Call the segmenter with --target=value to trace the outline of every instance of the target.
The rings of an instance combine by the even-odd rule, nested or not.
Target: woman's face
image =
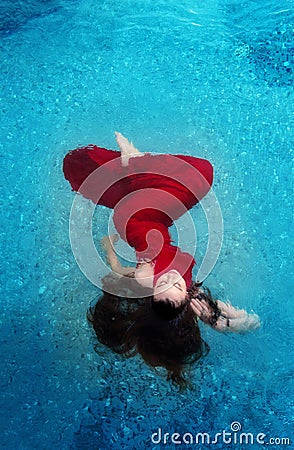
[[[171,301],[178,307],[185,299],[187,292],[186,284],[185,281],[178,271],[174,270],[170,270],[159,277],[154,288],[154,293],[153,297],[155,301],[163,300],[167,298]]]

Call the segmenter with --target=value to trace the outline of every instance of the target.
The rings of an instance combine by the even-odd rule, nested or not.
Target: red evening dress
[[[143,156],[130,158],[128,167],[121,167],[120,152],[91,145],[71,151],[65,156],[63,166],[64,176],[70,183],[73,190],[78,192],[95,203],[114,209],[113,220],[116,228],[122,239],[135,249],[137,259],[148,258],[154,262],[154,285],[160,275],[169,270],[176,269],[185,279],[188,289],[192,282],[192,269],[195,263],[194,258],[189,253],[183,252],[176,246],[171,244],[171,239],[168,228],[172,225],[173,221],[178,218],[204,197],[211,187],[213,179],[213,168],[209,161],[196,157],[180,155],[147,154]]]

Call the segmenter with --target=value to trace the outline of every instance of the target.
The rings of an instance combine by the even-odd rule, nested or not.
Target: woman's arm
[[[205,323],[220,332],[235,332],[240,334],[257,329],[260,325],[259,317],[255,314],[249,314],[244,310],[239,310],[235,308],[229,303],[225,303],[219,300],[218,299],[216,305],[219,311],[216,317],[214,309],[203,299],[193,298],[191,301],[191,306],[196,315]]]
[[[133,157],[144,156],[144,153],[141,152],[134,146],[132,142],[131,142],[120,133],[119,132],[115,132],[116,140],[121,151],[121,160],[122,166],[126,167],[129,163],[129,159]]]
[[[102,246],[106,253],[106,257],[108,262],[109,263],[112,270],[116,273],[123,276],[127,276],[135,271],[135,267],[123,267],[120,263],[114,250],[114,243],[118,241],[119,238],[117,234],[113,234],[113,235],[102,237],[101,242]]]

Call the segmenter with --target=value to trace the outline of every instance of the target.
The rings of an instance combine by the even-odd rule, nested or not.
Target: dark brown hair
[[[147,364],[155,368],[159,366],[166,368],[167,372],[167,379],[183,388],[190,384],[184,372],[209,351],[208,345],[202,340],[196,317],[190,306],[190,296],[196,294],[197,287],[189,291],[183,307],[175,308],[166,302],[153,302],[152,290],[147,291],[144,287],[139,297],[140,287],[135,279],[120,277],[112,273],[103,279],[103,293],[94,306],[89,308],[88,319],[92,324],[99,342],[108,347],[115,352],[130,357],[139,353]],[[138,296],[134,299],[131,291],[135,291]]]

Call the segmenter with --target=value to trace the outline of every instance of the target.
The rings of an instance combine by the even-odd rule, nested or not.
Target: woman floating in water
[[[132,356],[139,352],[146,362],[154,367],[163,366],[168,370],[168,379],[182,386],[187,383],[183,370],[207,352],[208,347],[202,340],[197,322],[198,318],[218,331],[240,333],[256,329],[260,324],[257,316],[235,308],[231,305],[212,298],[209,290],[192,281],[192,271],[195,261],[193,257],[172,244],[168,228],[185,212],[190,209],[206,195],[212,185],[213,171],[211,164],[204,159],[180,155],[157,155],[143,154],[119,132],[115,135],[121,152],[90,146],[79,148],[67,154],[64,160],[64,174],[74,190],[98,204],[114,209],[113,221],[120,237],[136,250],[137,267],[122,267],[113,248],[119,236],[115,235],[103,238],[102,243],[113,273],[103,278],[103,296],[90,311],[88,316],[93,325],[99,341],[118,353]],[[91,176],[102,166],[112,182],[98,194],[99,186],[104,181]]]

